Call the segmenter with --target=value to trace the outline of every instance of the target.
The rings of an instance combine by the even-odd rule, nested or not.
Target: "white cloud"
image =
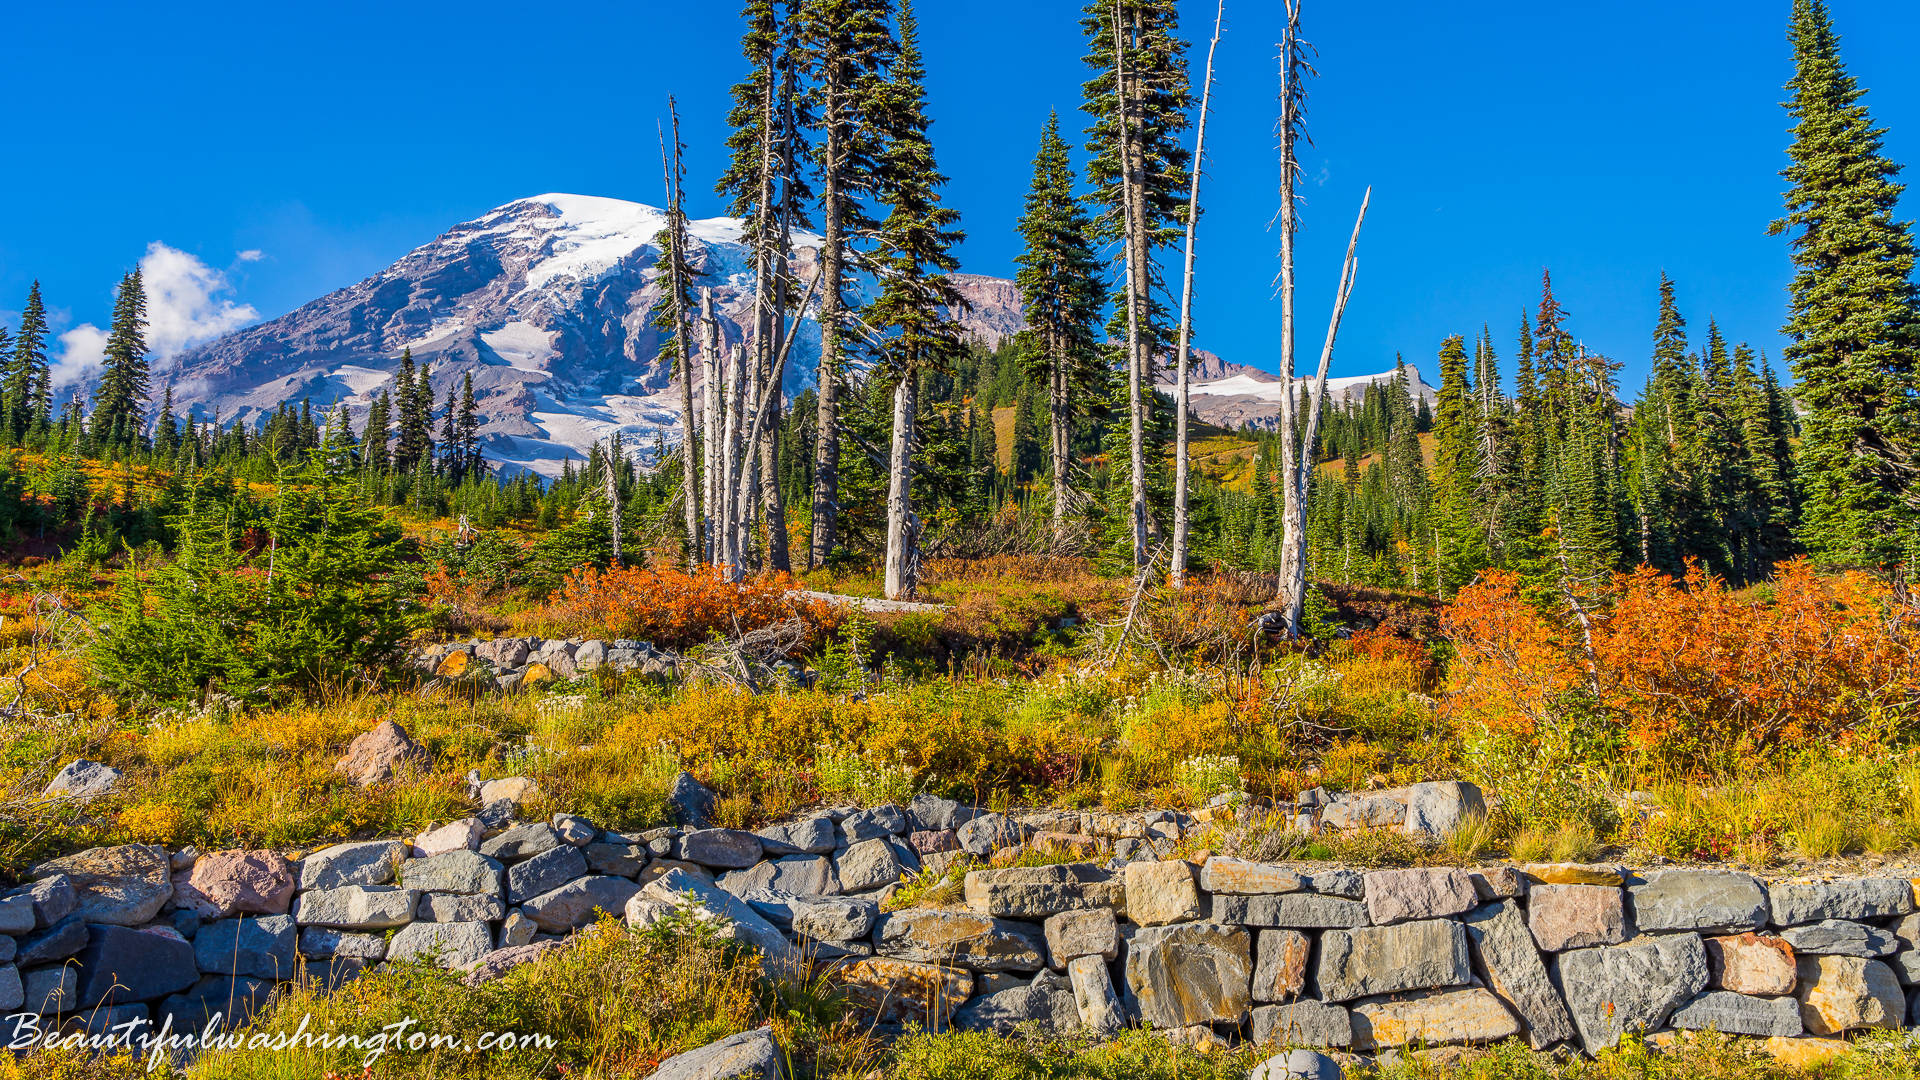
[[[60,356],[50,365],[53,386],[60,387],[85,379],[101,365],[109,334],[88,322],[60,334],[58,338],[61,345]]]
[[[155,240],[139,263],[147,300],[149,363],[152,370],[162,372],[172,369],[174,358],[188,349],[260,319],[257,309],[216,296],[231,288],[223,273],[205,265],[195,256]],[[103,360],[108,334],[88,322],[58,335],[62,350],[52,365],[52,381],[56,387],[91,379]]]
[[[265,258],[264,252],[259,249],[248,249],[236,253],[237,261],[246,262],[254,262],[259,261]]]
[[[223,273],[207,266],[195,256],[156,241],[151,243],[140,263],[148,304],[148,339],[153,367],[162,370],[172,367],[171,360],[181,352],[258,320],[260,315],[254,307],[215,297],[231,288]]]

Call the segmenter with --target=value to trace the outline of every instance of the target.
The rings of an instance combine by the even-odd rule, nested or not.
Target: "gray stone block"
[[[584,856],[578,848],[563,845],[554,847],[510,867],[507,876],[507,903],[517,905],[532,897],[548,892],[587,874],[587,864]]]
[[[1684,1030],[1715,1030],[1723,1033],[1770,1037],[1792,1037],[1802,1034],[1803,1028],[1798,1001],[1793,997],[1758,997],[1723,991],[1710,991],[1700,995],[1672,1014],[1668,1021],[1671,1027]]]
[[[1728,871],[1670,870],[1653,871],[1644,884],[1629,887],[1629,910],[1634,925],[1642,932],[1694,931],[1717,934],[1757,930],[1765,926],[1769,917],[1767,889],[1750,875]]]
[[[1286,927],[1304,929],[1322,929],[1363,927],[1371,924],[1365,902],[1314,893],[1294,893],[1266,896],[1217,896],[1213,898],[1211,922],[1263,927]]]
[[[1839,920],[1825,920],[1816,924],[1793,927],[1782,930],[1780,935],[1793,949],[1796,954],[1839,955],[1873,958],[1889,955],[1900,947],[1899,939],[1891,932],[1861,923]]]
[[[1255,1045],[1288,1044],[1323,1047],[1348,1047],[1352,1041],[1351,1019],[1348,1010],[1340,1005],[1324,1003],[1310,998],[1301,998],[1282,1004],[1274,1004],[1254,1008],[1251,1013],[1250,1038]]]
[[[1430,920],[1384,926],[1329,931],[1322,935],[1314,979],[1318,998],[1330,1002],[1342,1002],[1375,995],[1465,985],[1472,977],[1465,927],[1451,920]]]
[[[1708,982],[1708,967],[1703,943],[1698,934],[1689,933],[1645,939],[1635,944],[1580,950],[1556,955],[1551,969],[1556,985],[1569,1007],[1582,1044],[1589,1053],[1616,1045],[1624,1032],[1658,1030],[1672,1012],[1696,996]]]
[[[1771,903],[1771,919],[1775,926],[1785,927],[1831,920],[1853,921],[1903,916],[1915,910],[1912,882],[1899,878],[1868,878],[1844,881],[1811,883],[1775,882],[1768,890]]]
[[[501,893],[504,868],[499,861],[470,850],[451,851],[405,863],[401,869],[400,880],[404,887],[430,893],[447,893],[497,896]]]
[[[1567,1006],[1555,987],[1536,948],[1536,942],[1516,903],[1510,899],[1480,906],[1465,916],[1465,931],[1474,957],[1486,972],[1492,991],[1518,1015],[1526,1028],[1531,1046],[1537,1051],[1574,1037],[1575,1031]]]
[[[402,865],[410,853],[410,844],[402,839],[333,845],[306,857],[300,866],[300,889],[304,891],[352,886],[381,886],[394,882],[398,866]]]
[[[254,977],[271,980],[291,980],[295,974],[298,933],[293,917],[280,915],[226,919],[207,924],[197,934],[190,951],[200,973]]]

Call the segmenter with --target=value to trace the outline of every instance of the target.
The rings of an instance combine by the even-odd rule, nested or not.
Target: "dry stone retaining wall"
[[[1052,812],[1005,816],[922,795],[908,806],[844,807],[756,832],[696,826],[616,833],[569,814],[527,823],[513,816],[531,781],[492,781],[476,794],[488,812],[411,838],[336,844],[295,862],[273,852],[171,852],[139,845],[91,850],[34,867],[31,883],[0,896],[0,1011],[36,1013],[69,1028],[102,1031],[134,1020],[198,1031],[216,1011],[242,1022],[288,981],[334,986],[381,962],[419,957],[485,980],[564,945],[565,935],[608,912],[644,925],[686,906],[719,916],[777,973],[808,957],[829,962],[852,1003],[878,1022],[1007,1032],[1019,1025],[1103,1034],[1143,1022],[1195,1046],[1252,1039],[1366,1054],[1408,1044],[1474,1044],[1515,1037],[1594,1052],[1629,1034],[1706,1028],[1766,1038],[1793,1038],[1906,1026],[1920,999],[1920,914],[1909,878],[1766,882],[1732,871],[1565,865],[1360,871],[1208,857],[1194,862],[1164,858],[1201,815]],[[956,877],[963,898],[949,908],[882,909],[903,878],[929,869]],[[970,870],[960,861],[1040,842],[1084,852],[1084,862]],[[711,795],[683,776],[672,798],[687,825],[703,825]],[[1446,816],[1445,800],[1478,801],[1467,785],[1422,785],[1426,819]]]

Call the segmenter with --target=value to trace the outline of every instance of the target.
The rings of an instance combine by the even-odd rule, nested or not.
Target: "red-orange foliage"
[[[710,573],[693,574],[671,567],[616,566],[603,571],[588,567],[572,571],[552,597],[542,617],[569,633],[642,640],[663,648],[683,649],[708,641],[715,632],[727,635],[759,628],[787,618],[803,618],[816,632],[839,624],[843,610],[837,605],[801,596],[798,584],[787,574],[771,574],[736,584],[722,581]]]
[[[1520,598],[1512,575],[1493,573],[1461,592],[1444,619],[1458,652],[1453,703],[1464,715],[1499,729],[1529,734],[1568,690],[1590,683],[1602,712],[1650,757],[1671,765],[1694,766],[1823,741],[1874,737],[1909,719],[1920,698],[1920,615],[1884,582],[1858,572],[1824,575],[1802,560],[1778,566],[1769,596],[1746,600],[1695,566],[1681,582],[1648,568],[1616,576],[1593,627],[1591,673],[1577,624],[1548,617]]]

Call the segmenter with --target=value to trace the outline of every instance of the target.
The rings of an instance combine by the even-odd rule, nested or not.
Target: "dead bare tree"
[[[687,232],[681,186],[684,179],[683,150],[675,99],[669,95],[669,108],[674,135],[670,161],[663,130],[661,134],[662,158],[668,197],[669,260],[665,271],[672,304],[673,334],[679,357],[682,388],[683,437],[681,446],[685,518],[690,562],[696,565],[703,559],[702,522],[693,381],[692,348],[686,309],[687,262],[686,257]]]
[[[1370,199],[1370,186],[1363,200],[1346,255],[1327,334],[1302,418],[1295,379],[1295,237],[1298,226],[1296,205],[1300,172],[1296,143],[1306,137],[1304,128],[1305,78],[1316,74],[1306,56],[1312,47],[1299,38],[1300,0],[1286,0],[1287,20],[1281,48],[1281,114],[1278,128],[1281,160],[1281,264],[1279,287],[1282,308],[1280,373],[1287,391],[1281,396],[1280,443],[1283,495],[1281,597],[1288,636],[1298,636],[1304,611],[1307,548],[1306,511],[1314,463],[1312,459],[1333,347],[1357,269],[1356,247]]]
[[[1183,586],[1190,532],[1189,505],[1190,451],[1189,438],[1191,313],[1193,296],[1196,229],[1199,215],[1199,195],[1215,55],[1222,31],[1224,0],[1218,1],[1214,31],[1209,47],[1191,173],[1185,237],[1183,282],[1178,344],[1176,358],[1178,386],[1176,412],[1176,464],[1173,532],[1169,571],[1170,582],[1177,588]]]

